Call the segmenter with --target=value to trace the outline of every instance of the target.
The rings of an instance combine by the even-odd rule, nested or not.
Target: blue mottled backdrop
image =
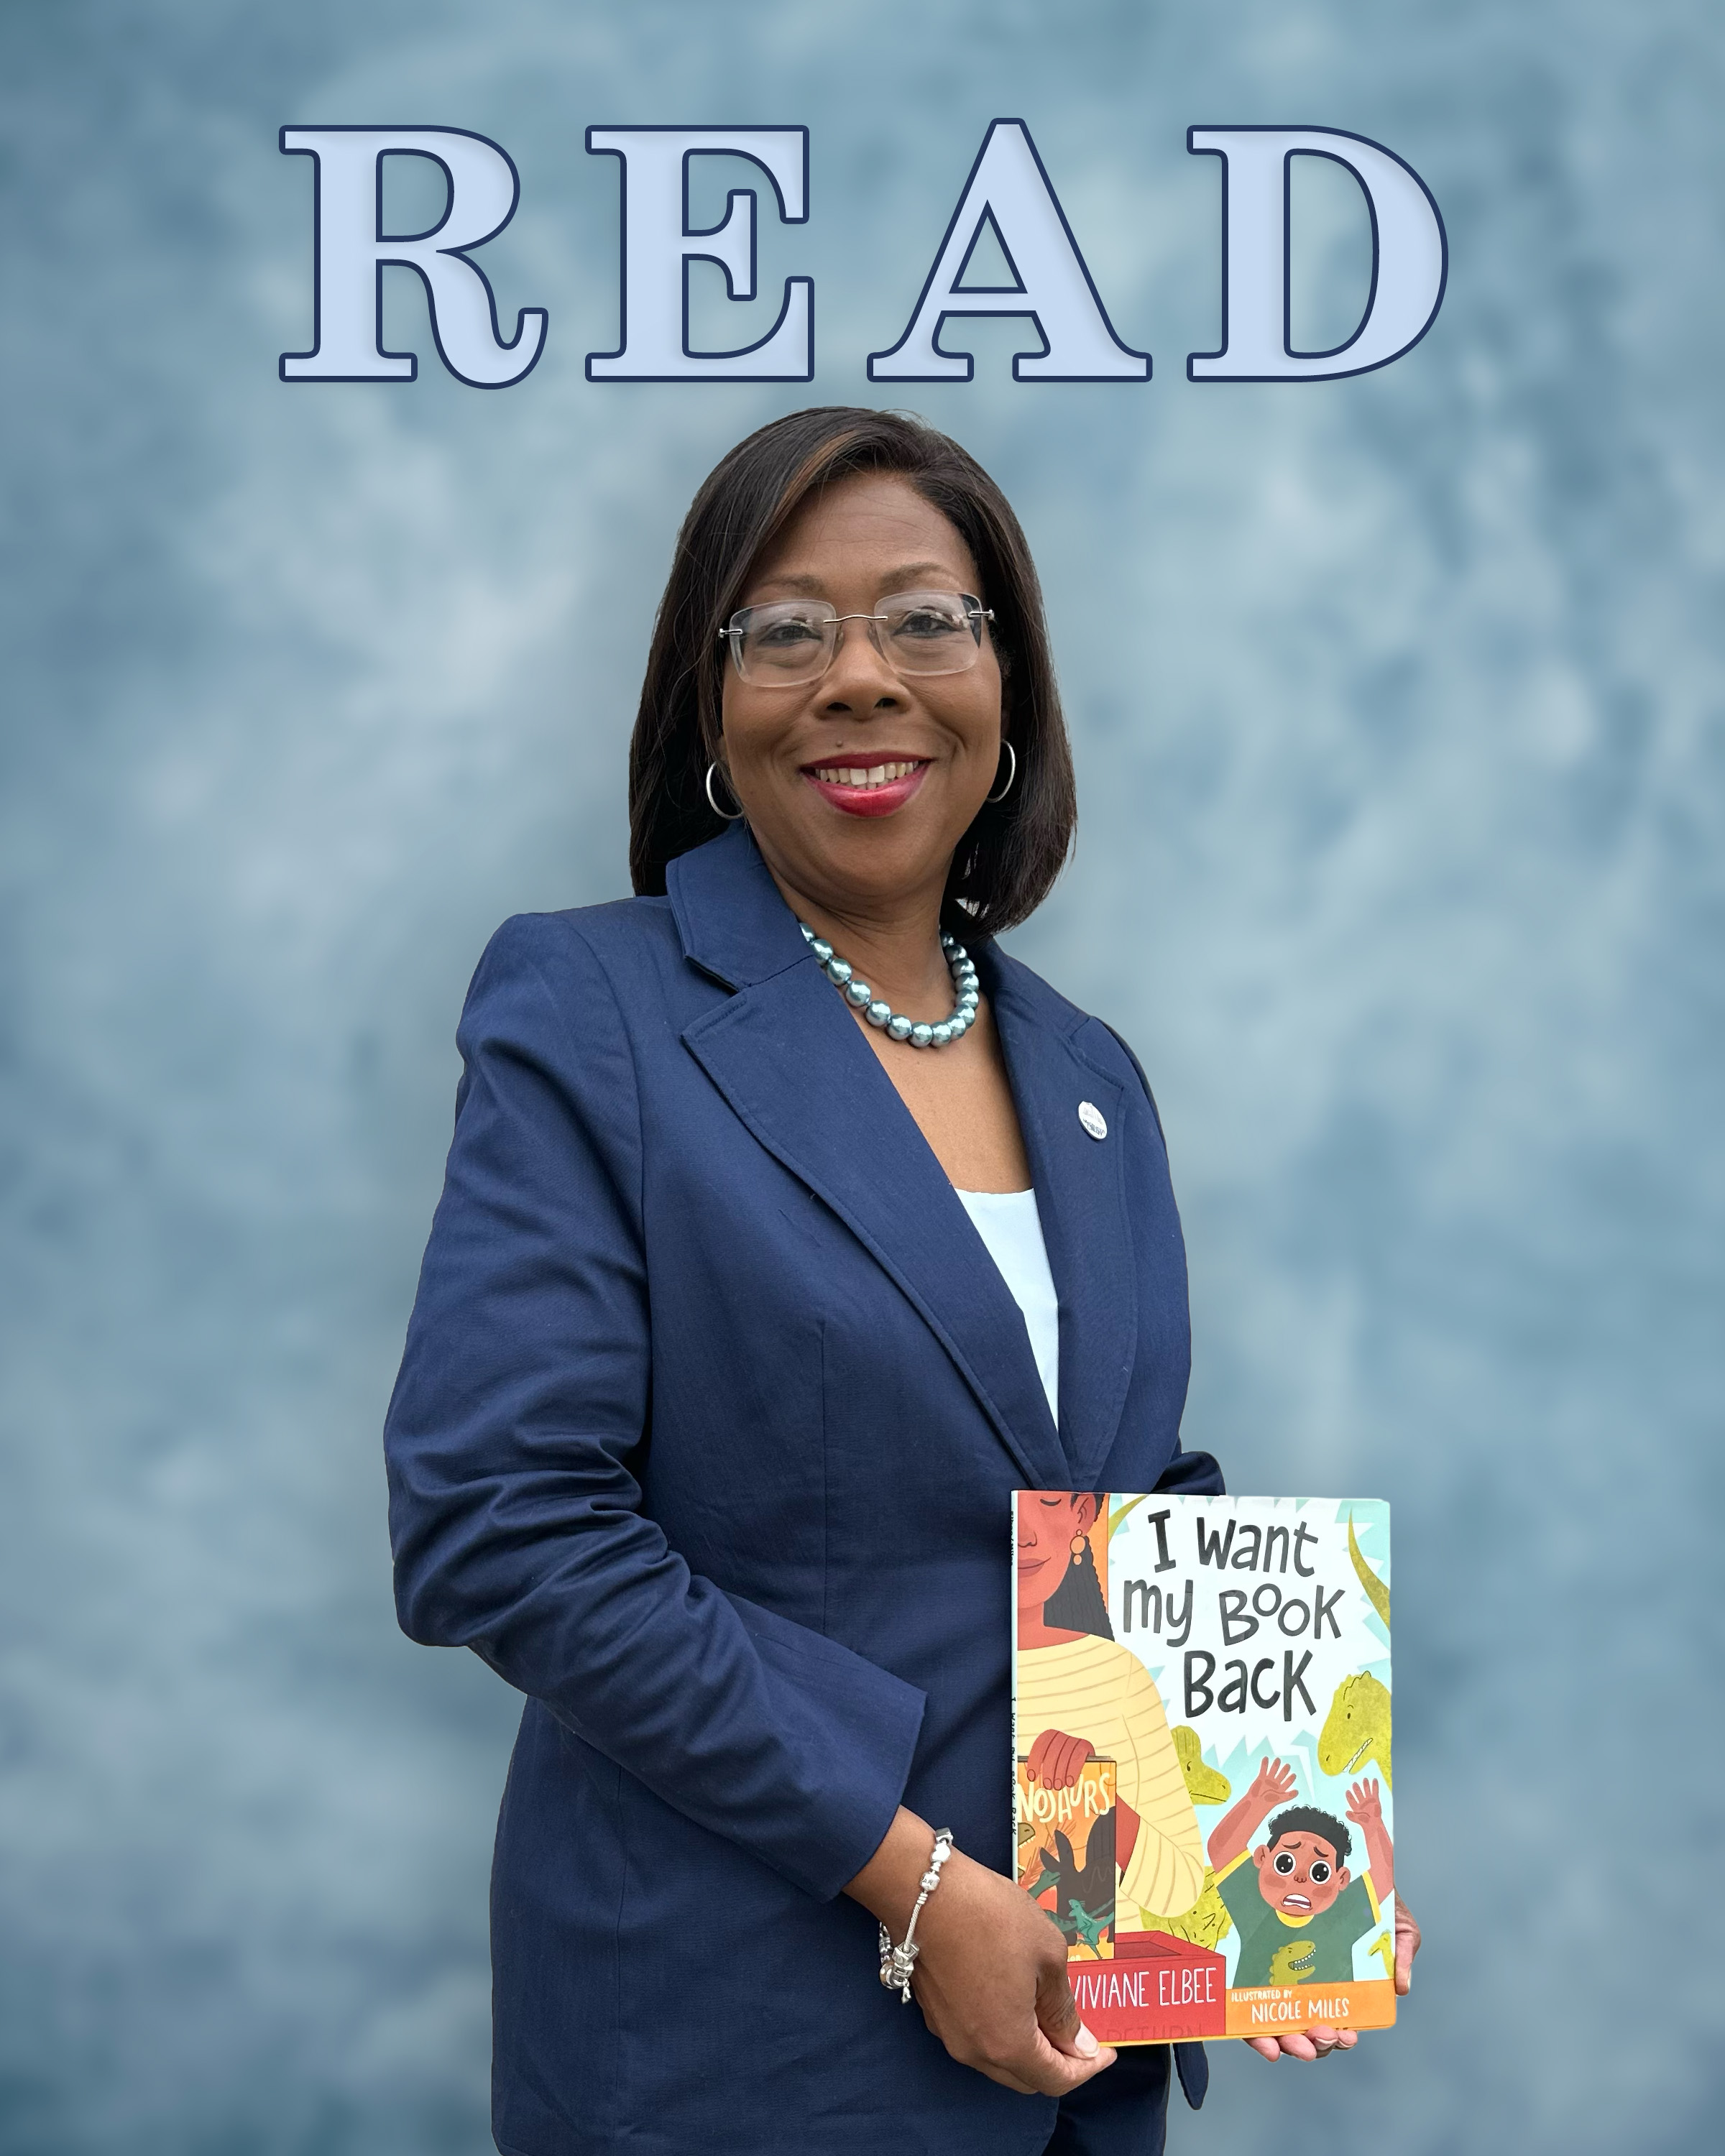
[[[498,919],[625,890],[624,750],[649,619],[680,509],[724,446],[793,403],[870,398],[862,357],[898,336],[988,120],[1026,117],[1123,337],[1156,355],[1148,388],[1014,387],[1004,325],[978,328],[977,382],[902,397],[969,444],[1019,503],[1045,569],[1084,795],[1076,861],[1016,947],[1136,1041],[1161,1095],[1190,1243],[1196,1342],[1189,1440],[1220,1453],[1236,1488],[1368,1491],[1395,1502],[1402,1878],[1430,1940],[1404,2025],[1317,2072],[1224,2051],[1209,2111],[1173,2128],[1190,2150],[1696,2152],[1717,2131],[1724,1980],[1703,1907],[1718,1845],[1725,863],[1722,18],[1703,0],[1069,2],[554,0],[4,0],[0,28],[5,555],[0,1037],[0,2149],[33,2156],[471,2156],[486,2145],[485,1866],[515,1703],[475,1661],[412,1649],[393,1630],[377,1432],[441,1168],[465,979]],[[1183,150],[1189,122],[1339,125],[1391,144],[1424,174],[1448,220],[1449,297],[1425,343],[1381,373],[1320,387],[1192,388],[1183,357],[1217,341],[1218,170]],[[548,354],[521,388],[481,394],[436,367],[412,278],[390,272],[392,328],[428,362],[411,388],[282,388],[275,358],[310,341],[310,169],[275,148],[282,121],[459,124],[504,141],[523,174],[521,212],[485,258],[506,305],[550,308]],[[583,154],[588,123],[745,121],[811,126],[813,219],[763,238],[763,280],[816,275],[820,369],[812,390],[588,386],[582,358],[615,341],[616,162]],[[1302,341],[1358,313],[1366,243],[1358,203],[1317,171],[1299,196]]]

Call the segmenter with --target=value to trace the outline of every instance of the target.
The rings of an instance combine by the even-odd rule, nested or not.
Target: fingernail
[[[1094,2056],[1098,2050],[1098,2041],[1088,2029],[1081,2024],[1076,2039],[1076,2046],[1080,2053],[1086,2058]]]

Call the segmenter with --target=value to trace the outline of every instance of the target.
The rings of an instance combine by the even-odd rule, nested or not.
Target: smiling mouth
[[[830,804],[849,816],[875,819],[895,814],[918,792],[930,765],[927,758],[882,757],[868,766],[835,761],[801,767],[802,775]]]
[[[805,767],[809,775],[820,783],[859,790],[870,790],[907,778],[923,767],[923,759],[884,762],[866,767],[839,764]]]

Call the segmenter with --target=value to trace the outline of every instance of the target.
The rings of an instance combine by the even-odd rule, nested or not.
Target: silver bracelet
[[[880,1925],[880,1980],[884,1988],[900,1989],[902,2004],[908,2005],[911,2001],[911,1975],[920,1949],[915,1943],[916,1927],[922,1908],[940,1883],[941,1869],[952,1851],[952,1830],[937,1830],[928,1867],[921,1876],[919,1894],[912,1910],[903,1943],[895,1947],[885,1924]]]

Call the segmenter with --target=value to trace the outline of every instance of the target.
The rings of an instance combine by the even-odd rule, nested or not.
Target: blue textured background
[[[514,1708],[478,1662],[413,1650],[392,1629],[377,1432],[447,1140],[460,991],[498,919],[624,890],[624,747],[650,614],[680,510],[716,454],[775,410],[869,397],[861,356],[896,339],[988,118],[1027,118],[1123,336],[1156,354],[1147,388],[1014,388],[1003,329],[980,331],[977,384],[906,395],[983,456],[1019,506],[1045,569],[1084,789],[1080,855],[1019,949],[1136,1040],[1161,1094],[1190,1241],[1197,1348],[1189,1438],[1223,1455],[1235,1487],[1371,1491],[1395,1502],[1402,1881],[1430,1940],[1402,2028],[1317,2072],[1222,2055],[1212,2109],[1174,2133],[1191,2149],[1696,2151],[1721,2093],[1722,1974],[1704,1907],[1720,1825],[1722,791],[1722,28],[1707,0],[1241,0],[1241,5],[771,4],[7,0],[0,13],[5,517],[0,1046],[0,2145],[8,2156],[470,2156],[485,2145],[485,1872]],[[1217,167],[1183,149],[1189,122],[1337,124],[1388,141],[1427,178],[1448,219],[1452,280],[1438,327],[1411,357],[1368,378],[1312,388],[1192,388],[1183,357],[1216,341]],[[414,387],[283,388],[275,356],[309,341],[310,171],[275,151],[280,123],[456,123],[501,139],[523,173],[521,210],[485,258],[506,305],[550,307],[549,352],[523,387],[485,395],[442,376],[403,272],[391,314],[429,363]],[[589,387],[581,361],[615,336],[615,162],[583,153],[589,121],[806,121],[814,130],[812,223],[766,236],[765,275],[815,274],[821,371],[812,391]],[[1301,264],[1315,323],[1358,305],[1359,213],[1319,175],[1301,196]]]

